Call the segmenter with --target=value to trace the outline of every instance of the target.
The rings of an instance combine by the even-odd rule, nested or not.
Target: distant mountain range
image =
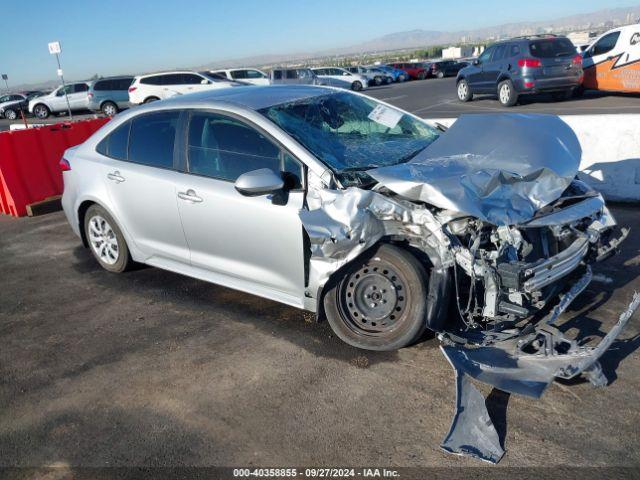
[[[562,32],[585,29],[604,29],[612,26],[632,22],[637,22],[640,17],[640,5],[632,7],[599,10],[594,12],[573,15],[552,20],[521,22],[504,24],[496,26],[450,32],[427,30],[420,29],[389,34],[357,44],[345,47],[308,52],[289,53],[255,56],[214,61],[197,67],[191,67],[195,70],[202,70],[229,67],[273,65],[279,63],[303,62],[310,59],[355,54],[373,53],[456,43],[460,43],[463,39],[467,42],[479,42],[494,39],[547,31]],[[41,84],[15,86],[16,89],[35,89],[50,88],[58,85],[57,81],[51,81]],[[112,72],[100,72],[105,76]]]

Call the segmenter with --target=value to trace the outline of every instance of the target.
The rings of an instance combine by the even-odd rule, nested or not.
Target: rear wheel
[[[552,98],[557,101],[563,101],[568,100],[572,97],[573,93],[572,90],[567,90],[565,91],[552,93]]]
[[[426,324],[427,278],[425,268],[415,257],[405,250],[388,244],[382,244],[366,257],[356,260],[348,266],[342,277],[332,282],[324,298],[324,306],[328,321],[336,335],[345,342],[357,348],[382,351],[399,349],[413,343],[425,332]]]
[[[156,101],[160,100],[159,99],[158,97],[152,97],[154,96],[146,98],[144,102],[145,104],[150,103]]]
[[[17,117],[17,112],[14,110],[10,109],[6,109],[4,112],[4,117],[9,120],[15,120]]]
[[[84,222],[84,227],[85,235],[91,251],[93,255],[101,266],[105,269],[109,271],[118,273],[123,272],[132,266],[133,262],[123,235],[117,224],[108,212],[102,207],[98,205],[93,205],[86,211]]]
[[[33,112],[36,117],[40,119],[44,119],[48,118],[51,112],[47,106],[42,104],[38,104],[33,108]]]
[[[363,88],[363,86],[361,82],[359,81],[354,81],[351,86],[352,90],[357,91],[361,91]]]
[[[375,86],[379,86],[382,85],[383,81],[381,77],[379,76],[375,76],[374,78],[374,82]]]
[[[426,73],[424,72],[420,72],[422,73],[419,73],[417,78],[420,80],[424,80],[426,77]]]
[[[108,101],[103,103],[101,109],[104,114],[111,117],[112,116],[116,115],[118,113],[118,109],[117,105],[113,102]]]
[[[444,78],[444,72],[440,71],[439,71],[436,76],[440,79]]]
[[[467,102],[473,99],[473,95],[468,84],[467,80],[463,78],[463,79],[459,80],[457,84],[457,93],[458,99],[462,102]]]
[[[579,85],[578,87],[574,88],[572,93],[575,98],[580,98],[584,95],[585,89],[583,85]]]
[[[498,99],[502,106],[509,107],[516,105],[518,99],[518,95],[515,90],[513,84],[510,80],[505,80],[500,82],[498,86]]]

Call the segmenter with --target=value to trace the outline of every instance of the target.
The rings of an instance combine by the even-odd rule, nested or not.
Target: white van
[[[635,24],[613,29],[603,34],[584,50],[582,63],[584,72],[583,88],[588,89],[593,89],[610,91],[640,93],[640,24]]]
[[[256,85],[269,85],[270,83],[268,75],[260,70],[253,68],[238,68],[234,69],[224,69],[211,71],[211,73],[221,76],[226,79]]]
[[[171,97],[177,95],[197,92],[206,90],[240,85],[238,83],[225,80],[215,76],[211,76],[204,72],[182,71],[173,71],[137,76],[129,88],[129,100],[131,104],[137,104],[146,103]]]

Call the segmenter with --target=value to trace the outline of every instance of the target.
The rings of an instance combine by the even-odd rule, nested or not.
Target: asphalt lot
[[[483,467],[480,473],[509,467],[590,466],[640,466],[640,439],[638,435],[640,392],[640,318],[636,316],[601,362],[612,384],[599,390],[584,382],[554,383],[539,401],[482,388],[499,431],[505,432],[506,455],[497,468],[441,452],[438,446],[448,429],[454,408],[455,389],[453,372],[433,338],[395,353],[361,352],[342,343],[331,333],[329,325],[306,322],[300,311],[270,301],[153,268],[144,268],[117,276],[102,270],[69,229],[62,212],[34,218],[0,218],[0,466],[41,467],[55,465],[63,474],[82,466],[324,466]],[[595,268],[613,279],[611,285],[593,283],[565,316],[568,328],[599,339],[640,286],[640,233],[636,228],[624,246],[622,254]],[[637,225],[637,206],[616,206],[613,210],[620,224]]]
[[[528,97],[523,97],[520,104],[510,109],[503,108],[493,95],[476,96],[472,102],[462,103],[457,100],[454,77],[442,79],[429,79],[422,81],[413,81],[370,88],[364,93],[388,102],[424,118],[443,118],[456,117],[464,113],[492,113],[510,111],[536,113],[546,113],[562,115],[579,114],[634,113],[640,113],[640,95],[629,95],[589,91],[583,98],[560,102],[553,100],[550,95],[539,95]],[[65,115],[58,115],[43,122],[30,117],[28,121],[32,123],[54,123],[68,119]],[[0,131],[7,130],[12,122],[0,118]],[[95,114],[81,113],[74,115],[74,119],[93,118]]]

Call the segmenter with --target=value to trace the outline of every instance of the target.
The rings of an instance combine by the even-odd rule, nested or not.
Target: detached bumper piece
[[[539,398],[555,378],[570,379],[582,374],[595,386],[604,386],[608,383],[598,360],[611,345],[640,305],[640,293],[635,293],[632,300],[608,334],[594,347],[581,346],[577,340],[568,339],[552,325],[571,302],[586,286],[591,279],[591,272],[588,268],[586,272],[561,299],[557,306],[537,326],[509,332],[504,331],[497,337],[488,332],[487,341],[464,344],[454,342],[445,334],[440,337],[443,342],[441,350],[454,369],[457,381],[456,412],[449,431],[441,446],[447,452],[475,457],[496,464],[504,453],[485,405],[485,399],[472,383],[470,377],[506,392]]]

